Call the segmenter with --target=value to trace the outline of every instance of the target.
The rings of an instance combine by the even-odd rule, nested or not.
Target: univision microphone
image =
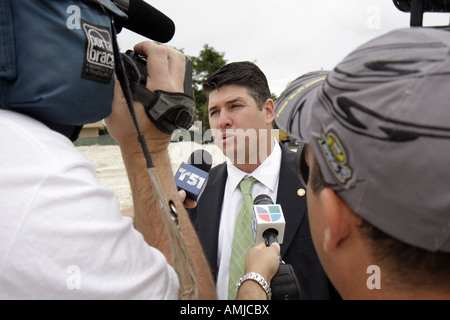
[[[273,200],[267,194],[262,194],[257,196],[254,200],[252,224],[252,228],[255,244],[264,241],[268,247],[274,242],[283,243],[284,233],[286,224],[281,206],[273,203]]]
[[[208,175],[212,165],[212,158],[211,154],[207,151],[202,149],[198,149],[193,152],[190,156],[187,162],[183,162],[180,166],[175,175],[176,184],[179,190],[182,189],[186,191],[187,196],[196,201],[200,196],[204,189],[208,178]]]
[[[261,194],[254,199],[254,205],[252,227],[255,243],[265,241],[266,246],[270,246],[273,242],[283,243],[284,234],[286,222],[280,205],[274,204],[269,195]],[[301,289],[293,268],[290,264],[285,264],[280,257],[280,264],[278,270],[271,282],[272,296],[272,300],[300,300],[301,294]]]

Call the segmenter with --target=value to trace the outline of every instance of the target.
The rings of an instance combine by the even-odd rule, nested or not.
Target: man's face
[[[273,101],[269,99],[264,104],[261,111],[255,99],[250,94],[247,88],[237,85],[226,85],[209,93],[209,103],[208,110],[211,128],[213,132],[214,141],[227,157],[240,163],[244,161],[247,163],[257,161],[256,153],[264,151],[271,136],[271,132],[274,113],[274,108]]]

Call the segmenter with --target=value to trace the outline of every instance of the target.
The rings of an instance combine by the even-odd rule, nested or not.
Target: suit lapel
[[[306,212],[306,196],[301,197],[297,193],[298,190],[304,187],[299,180],[295,169],[296,153],[292,152],[286,147],[280,144],[282,151],[281,166],[279,183],[277,197],[277,204],[281,205],[286,222],[285,232],[283,242],[281,246],[281,257],[285,254],[292,242],[296,234],[300,224],[305,218]]]
[[[205,189],[198,204],[199,204],[197,209],[199,213],[197,229],[206,257],[211,264],[211,268],[215,278],[217,274],[217,264],[215,263],[217,260],[219,230],[225,185],[227,178],[227,168],[226,164],[221,164],[211,169]]]

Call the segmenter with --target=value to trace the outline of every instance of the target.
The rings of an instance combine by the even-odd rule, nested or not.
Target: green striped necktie
[[[236,284],[240,277],[244,276],[244,268],[247,251],[254,246],[254,240],[251,226],[252,222],[252,215],[253,201],[251,193],[252,186],[257,180],[254,178],[250,179],[242,179],[239,185],[243,195],[243,202],[237,218],[234,231],[231,256],[230,261],[229,275],[228,296],[228,300],[235,300],[236,296]]]

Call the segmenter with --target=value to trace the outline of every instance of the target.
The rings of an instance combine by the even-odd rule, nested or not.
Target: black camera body
[[[394,0],[393,2],[398,9],[404,12],[411,12],[411,8],[417,5],[422,7],[423,12],[450,12],[450,1],[442,0],[419,0],[421,1],[413,0]]]
[[[437,12],[446,13],[450,12],[450,0],[393,0],[394,5],[402,12],[411,12],[410,25],[412,27],[423,27],[423,14],[426,12]],[[447,28],[450,26],[440,26]]]
[[[162,131],[171,135],[176,129],[188,129],[193,125],[195,110],[195,102],[193,97],[192,84],[192,71],[193,73],[192,60],[186,56],[186,69],[184,83],[184,93],[172,93],[161,91],[152,92],[146,88],[147,78],[147,62],[134,51],[129,50],[122,54],[122,58],[124,65],[126,74],[130,87],[134,99],[142,103],[148,116],[156,125]]]
[[[122,56],[124,61],[127,77],[130,83],[134,83],[139,84],[145,87],[147,80],[147,75],[146,60],[132,50],[127,50]],[[184,93],[190,96],[193,96],[192,89],[192,79],[193,69],[192,60],[186,55],[186,69],[184,81]]]

